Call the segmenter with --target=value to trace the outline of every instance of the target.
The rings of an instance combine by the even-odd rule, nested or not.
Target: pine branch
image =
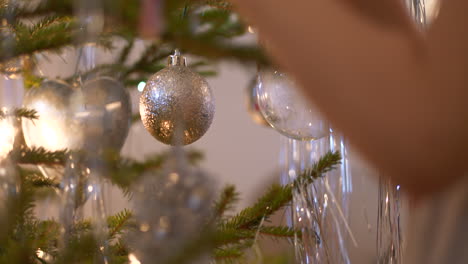
[[[49,178],[45,177],[39,172],[22,168],[21,167],[21,172],[24,177],[25,181],[33,187],[36,188],[59,188],[59,182],[58,182],[54,179]]]
[[[251,240],[247,240],[240,243],[236,245],[227,247],[219,248],[215,249],[213,253],[213,257],[214,257],[217,263],[237,263],[237,261],[244,257],[245,251],[245,250],[250,248],[254,245],[254,241],[253,239]]]
[[[207,0],[209,1],[204,1],[204,4],[208,5],[212,7],[229,11],[231,11],[233,7],[233,5],[229,2],[222,0]]]
[[[328,172],[335,169],[337,165],[341,164],[341,160],[342,158],[340,152],[336,151],[334,152],[328,152],[317,161],[319,162],[314,163],[312,167],[303,171],[293,183],[294,188],[310,184],[317,179],[322,177]]]
[[[115,215],[108,218],[108,224],[109,234],[108,239],[111,240],[115,238],[116,236],[121,234],[125,228],[132,216],[132,212],[127,209],[124,209],[124,210],[120,212]]]
[[[234,206],[236,202],[238,202],[239,198],[239,194],[236,190],[234,185],[229,185],[224,188],[218,201],[215,202],[214,209],[214,219],[221,219],[226,212],[234,209]]]
[[[160,154],[155,154],[149,157],[142,162],[126,158],[120,157],[118,153],[107,153],[106,160],[112,182],[121,188],[124,192],[128,194],[130,185],[135,182],[138,181],[145,171],[155,170],[159,170],[167,159],[170,154],[168,151]],[[191,150],[186,153],[188,161],[192,164],[196,164],[204,158],[201,152],[195,150]]]
[[[31,148],[23,148],[20,152],[17,159],[20,164],[44,165],[49,166],[60,166],[64,164],[66,160],[66,157],[68,152],[67,150],[53,151],[48,151],[41,147],[35,147]]]
[[[216,235],[214,239],[214,245],[217,247],[223,247],[229,245],[235,245],[240,243],[245,240],[251,240],[255,238],[257,231],[255,230],[231,228],[222,225],[218,227]]]
[[[292,186],[281,186],[277,184],[273,184],[270,188],[254,205],[243,210],[235,216],[228,220],[224,225],[231,228],[240,229],[248,229],[256,227],[260,223],[263,218],[268,219],[268,217],[281,208],[289,203],[292,199]]]
[[[123,48],[119,57],[116,61],[117,62],[120,64],[124,64],[126,62],[129,55],[134,45],[135,41],[134,39],[131,39],[124,48]]]
[[[24,118],[34,120],[34,119],[38,119],[39,117],[36,110],[31,109],[23,108],[15,108],[11,113],[7,110],[0,110],[0,119],[3,119],[9,116],[13,116],[16,118]]]
[[[215,249],[213,255],[217,262],[226,263],[233,263],[233,261],[239,259],[244,256],[244,253],[242,249],[234,248],[229,248],[225,249]]]
[[[286,226],[263,226],[259,228],[259,234],[267,236],[276,239],[289,238],[293,238],[297,235],[300,234],[300,231]]]
[[[22,108],[16,108],[14,112],[14,114],[16,117],[17,118],[24,118],[32,120],[40,118],[36,110],[32,109]]]

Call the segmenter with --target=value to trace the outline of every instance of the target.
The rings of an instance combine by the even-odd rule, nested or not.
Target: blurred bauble
[[[142,121],[146,129],[158,140],[163,143],[173,145],[181,144],[185,145],[190,144],[201,138],[208,130],[213,120],[215,109],[215,101],[210,87],[207,81],[201,76],[186,66],[186,59],[176,51],[175,55],[170,57],[168,67],[156,73],[148,80],[140,98],[140,113]],[[180,131],[181,138],[175,138],[176,131]]]
[[[2,62],[0,62],[0,74],[3,74],[6,78],[11,79],[15,79],[19,78],[24,66],[24,59],[22,55],[17,57],[13,57]],[[5,52],[7,56],[12,54],[8,54],[8,52],[13,52],[16,41],[16,35],[13,30],[12,26],[8,25],[0,25],[0,36],[1,42],[0,46],[1,50]]]
[[[17,140],[18,129],[17,127],[18,123],[15,117],[11,115],[5,107],[1,111],[4,116],[0,118],[0,129],[1,133],[0,142],[0,161],[8,157],[8,156],[13,149],[15,145],[15,140]]]
[[[120,151],[124,143],[129,131],[132,116],[130,98],[128,93],[122,83],[110,77],[98,77],[86,81],[83,85],[81,89],[77,89],[73,95],[72,102],[70,109],[77,119],[82,125],[85,137],[84,142],[86,149],[90,151],[98,151],[105,150]]]
[[[254,77],[249,83],[247,87],[246,94],[246,96],[247,110],[251,118],[256,124],[268,127],[270,127],[269,123],[266,121],[261,112],[259,106],[257,98],[257,91],[259,83],[258,81],[258,77]]]
[[[106,77],[99,77],[85,82],[81,87],[73,87],[61,80],[48,80],[43,82],[40,87],[30,89],[26,94],[24,100],[24,107],[36,110],[39,116],[38,120],[23,119],[22,123],[26,144],[30,147],[42,147],[51,151],[66,149],[73,150],[84,150],[96,153],[100,153],[104,150],[120,151],[128,133],[131,116],[131,107],[128,94],[123,85],[114,79]]]
[[[277,71],[269,70],[262,70],[259,74],[257,92],[259,108],[265,119],[272,127],[280,133],[290,138],[298,140],[313,140],[321,138],[328,135],[329,131],[329,125],[317,109],[307,102],[304,97],[297,90],[293,81],[288,78],[285,74]]]
[[[8,224],[14,224],[8,221],[14,220],[11,216],[12,203],[19,198],[20,192],[20,181],[19,174],[14,162],[13,162],[8,158],[2,158],[0,161],[0,224],[4,227]],[[6,239],[4,233],[0,233],[0,239]]]
[[[24,61],[22,57],[17,57],[19,58],[13,58],[1,63],[0,64],[0,73],[4,75],[6,78],[11,79],[17,79],[20,77],[23,70],[24,65]]]
[[[147,172],[132,188],[133,193],[132,200],[133,208],[137,229],[130,233],[127,238],[129,245],[134,251],[133,255],[143,263],[164,263],[175,254],[180,254],[180,250],[187,246],[189,242],[197,238],[206,227],[212,214],[212,206],[214,193],[213,184],[203,170],[190,166],[179,167],[169,166],[172,170],[167,168],[157,172]],[[173,163],[169,159],[168,164]]]
[[[77,150],[83,147],[84,136],[82,125],[70,110],[71,101],[72,95],[75,90],[65,82],[60,80],[47,80],[42,83],[40,87],[31,89],[25,94],[23,106],[27,108],[36,110],[39,116],[37,120],[22,119],[22,123],[26,144],[30,147],[42,147],[50,151],[55,151],[65,149],[70,149]]]

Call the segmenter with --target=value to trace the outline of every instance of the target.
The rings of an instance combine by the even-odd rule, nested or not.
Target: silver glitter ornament
[[[156,172],[148,172],[142,176],[142,180],[134,185],[132,189],[133,193],[132,200],[135,221],[138,228],[128,235],[127,240],[133,250],[133,256],[143,263],[164,263],[176,254],[180,253],[188,244],[199,236],[206,226],[212,214],[212,205],[214,194],[213,183],[204,171],[190,165],[185,160],[185,154],[178,148],[174,156],[169,158],[164,169]]]
[[[64,149],[75,150],[86,150],[92,152],[99,153],[104,150],[119,151],[123,145],[129,129],[131,114],[131,108],[129,96],[123,85],[114,79],[107,77],[98,77],[85,82],[81,87],[73,87],[62,81],[56,80],[44,81],[39,88],[29,90],[24,99],[24,107],[38,111],[39,119],[33,121],[23,118],[22,123],[26,144],[30,147],[42,147],[51,151]],[[61,173],[52,173],[49,169],[50,174],[56,175]]]
[[[140,98],[140,113],[142,121],[146,129],[158,140],[166,144],[174,145],[179,144],[185,145],[193,143],[204,135],[210,127],[214,116],[215,108],[215,103],[213,94],[206,80],[201,76],[186,66],[186,60],[177,50],[174,55],[170,57],[168,67],[156,73],[148,80]],[[174,137],[175,131],[179,129],[183,131],[181,139]]]

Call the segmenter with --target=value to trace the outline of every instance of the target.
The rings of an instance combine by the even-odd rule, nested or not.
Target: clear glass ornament
[[[2,236],[6,235],[6,233],[1,231],[2,227],[8,227],[9,223],[14,221],[9,212],[16,210],[12,206],[16,205],[16,201],[19,197],[20,187],[20,180],[18,172],[12,160],[10,154],[13,150],[17,139],[18,131],[17,127],[18,123],[15,117],[9,115],[13,114],[3,107],[2,112],[3,116],[0,117],[0,129],[1,133],[0,138],[0,239],[8,239]]]
[[[19,150],[19,144],[20,140],[18,136],[20,134],[19,121],[15,116],[14,110],[21,105],[24,90],[22,80],[12,79],[8,72],[4,71],[4,64],[0,66],[0,73],[5,74],[0,77],[0,121],[0,241],[6,241],[11,238],[5,237],[9,234],[5,230],[15,219],[10,218],[13,214],[10,212],[15,211],[20,192],[21,183],[18,171],[15,165],[14,155],[11,153]],[[14,40],[14,35],[4,35],[12,33],[4,20],[0,28],[2,50],[8,52],[13,48]]]
[[[43,147],[48,150],[53,151],[65,149],[74,150],[82,150],[86,148],[95,148],[95,151],[101,152],[105,150],[119,151],[123,145],[129,131],[131,116],[131,107],[129,95],[121,83],[109,77],[98,77],[85,82],[82,87],[73,87],[62,81],[56,80],[44,81],[39,88],[29,90],[24,99],[24,107],[38,111],[39,120],[31,120],[23,119],[22,123],[26,144],[30,147]],[[52,178],[59,178],[63,171],[56,168],[48,168],[40,167],[46,176]],[[95,140],[100,143],[95,144]]]
[[[132,200],[134,215],[137,225],[137,229],[128,235],[127,240],[130,246],[134,251],[131,255],[142,263],[164,263],[181,251],[203,231],[210,219],[214,192],[213,183],[202,169],[193,167],[186,162],[185,155],[178,146],[173,155],[167,162],[167,166],[161,171],[148,171],[142,177],[141,181],[135,184],[132,189],[133,193]],[[198,263],[195,259],[193,263]]]
[[[281,162],[283,170],[282,175],[282,183],[287,184],[293,181],[304,169],[308,168],[324,154],[330,150],[339,150],[343,155],[342,165],[335,170],[328,173],[324,178],[316,180],[312,185],[302,186],[293,192],[293,202],[289,222],[293,227],[298,228],[302,231],[302,237],[294,240],[297,263],[350,263],[348,252],[351,242],[356,243],[348,223],[349,219],[349,203],[352,190],[352,181],[348,166],[347,153],[343,138],[332,133],[329,137],[313,141],[299,141],[291,139],[283,139],[283,146]]]
[[[266,121],[261,112],[259,106],[257,98],[257,90],[259,85],[258,78],[259,77],[254,77],[248,84],[246,91],[246,100],[247,110],[251,118],[256,124],[267,127],[270,127],[269,123]]]
[[[294,82],[283,73],[272,70],[262,70],[259,74],[258,80],[257,97],[259,108],[265,119],[270,125],[280,133],[290,138],[298,140],[312,140],[321,138],[328,135],[329,125],[316,108],[308,103],[303,96],[299,94],[298,90],[295,86]]]
[[[9,238],[5,237],[8,233],[4,232],[4,228],[8,227],[12,223],[16,220],[11,218],[11,211],[15,211],[14,205],[15,207],[17,204],[17,199],[19,198],[20,190],[20,181],[18,173],[13,163],[8,156],[0,159],[0,237],[1,241],[5,241]]]
[[[93,233],[97,243],[99,246],[99,252],[95,259],[95,263],[109,263],[108,241],[107,240],[109,232],[107,219],[110,216],[109,211],[110,203],[111,199],[110,192],[111,183],[104,177],[106,172],[105,163],[99,159],[101,157],[94,157],[87,164],[86,169],[89,173],[87,184],[85,191],[88,197],[87,204],[88,202],[91,212],[91,218],[93,221]]]
[[[0,129],[1,133],[0,140],[0,160],[2,159],[6,159],[11,151],[13,150],[16,137],[18,132],[18,128],[16,126],[17,123],[14,117],[10,116],[6,116],[4,117],[0,117]],[[0,111],[7,114],[10,114],[6,108],[4,108]]]
[[[76,225],[84,220],[84,205],[88,197],[86,186],[88,177],[91,172],[82,165],[83,163],[84,157],[77,153],[71,153],[68,157],[68,159],[60,186],[61,192],[61,196],[60,203],[61,201],[59,221],[62,227],[62,236],[61,241],[63,247],[73,238],[73,232]]]

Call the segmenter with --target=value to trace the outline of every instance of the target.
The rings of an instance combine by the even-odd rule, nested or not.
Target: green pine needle
[[[33,120],[39,118],[37,111],[33,109],[21,108],[16,108],[11,112],[10,112],[7,110],[0,110],[0,119],[3,119],[9,116],[13,116],[19,119],[20,118],[24,118]]]
[[[217,219],[222,218],[225,213],[234,209],[235,204],[238,202],[240,194],[236,191],[236,189],[234,185],[229,185],[224,188],[218,201],[215,202],[214,209],[214,215],[215,219]]]
[[[42,147],[34,147],[32,148],[25,148],[20,151],[18,159],[18,163],[23,164],[41,165],[54,166],[61,166],[65,163],[67,154],[67,150],[53,151],[48,151]]]
[[[116,238],[116,236],[120,235],[127,226],[129,222],[132,217],[132,213],[129,209],[124,209],[124,210],[120,212],[115,215],[108,217],[109,240]]]

